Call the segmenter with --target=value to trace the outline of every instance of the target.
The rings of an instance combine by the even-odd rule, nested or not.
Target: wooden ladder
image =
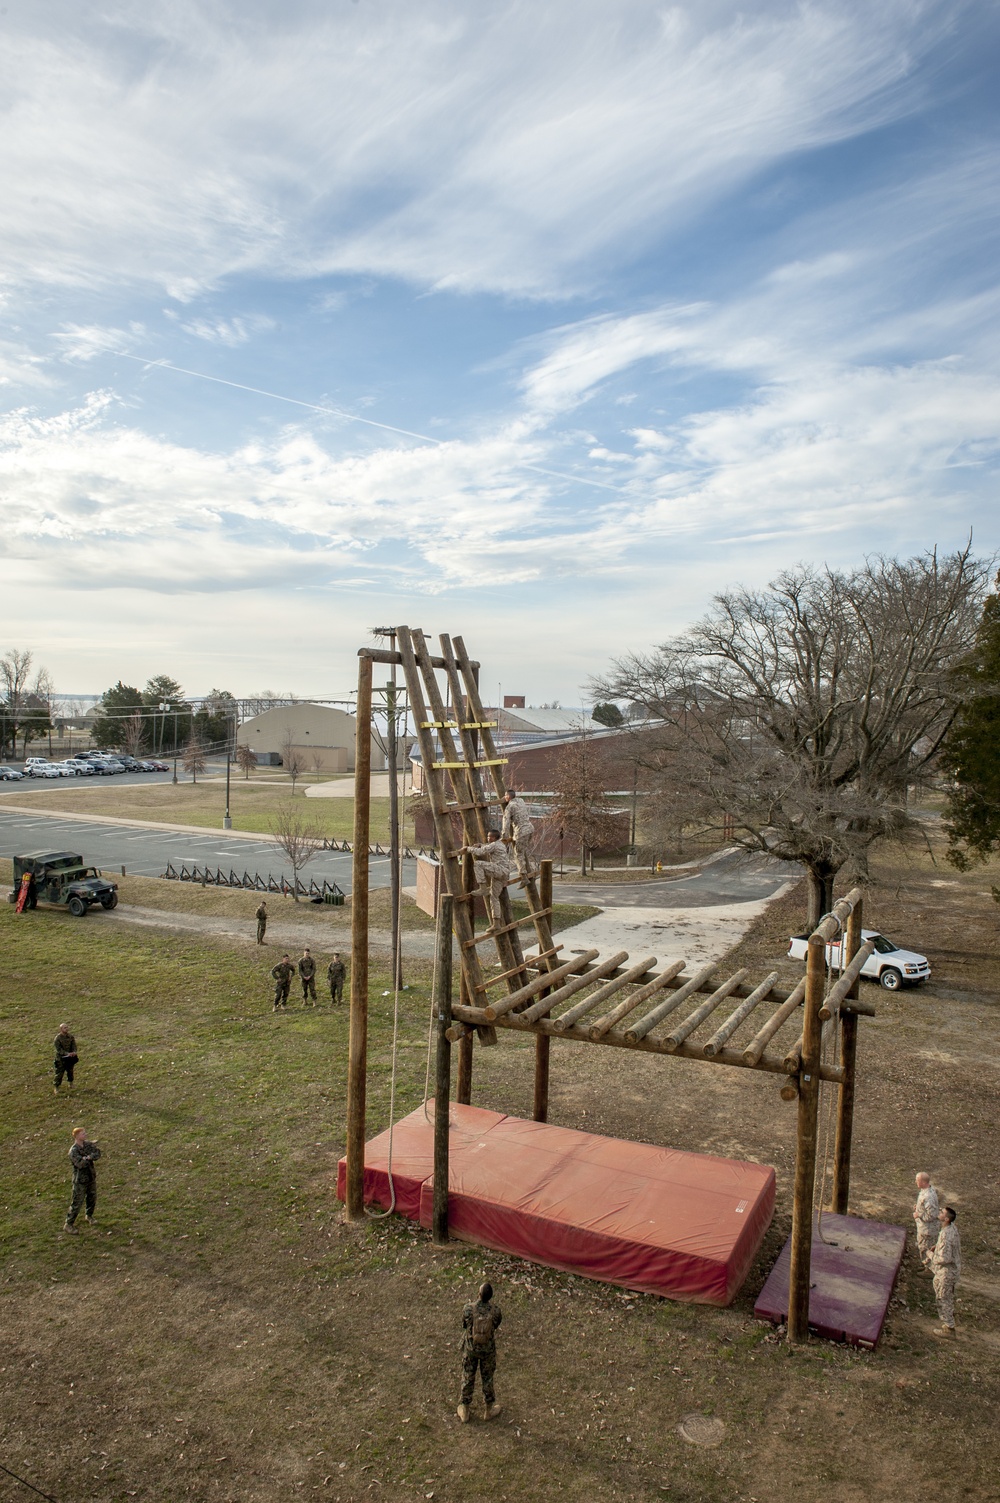
[[[492,933],[476,936],[473,911],[474,883],[471,858],[461,859],[452,816],[459,815],[463,845],[480,845],[486,842],[486,813],[493,800],[486,797],[482,772],[488,772],[494,800],[502,801],[505,791],[502,769],[506,760],[498,756],[490,722],[486,719],[474,670],[461,637],[440,636],[441,654],[452,712],[450,716],[423,633],[403,626],[397,628],[397,646],[400,654],[421,757],[425,787],[434,820],[445,890],[455,899],[453,928],[461,959],[462,991],[472,1006],[485,1007],[488,985],[504,979],[509,994],[523,989],[531,980],[518,932],[521,924],[532,923],[540,957],[534,964],[548,970],[554,965],[549,908],[543,906],[534,875],[523,882],[530,915],[519,924],[514,922],[508,889],[504,888],[499,901],[501,924]],[[483,944],[494,943],[502,975],[486,980],[479,951]],[[481,1043],[495,1042],[495,1029],[479,1029]]]

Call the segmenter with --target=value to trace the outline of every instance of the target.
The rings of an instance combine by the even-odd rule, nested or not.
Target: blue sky
[[[172,671],[188,688],[343,693],[369,626],[397,621],[461,633],[504,689],[575,704],[588,674],[689,624],[727,584],[763,582],[797,561],[849,565],[871,552],[907,553],[975,538],[984,553],[1000,545],[996,484],[1000,408],[996,87],[1000,17],[987,3],[654,4],[641,0],[462,0],[170,0],[94,6],[9,0],[0,10],[5,229],[0,242],[0,646],[30,646],[66,692]]]

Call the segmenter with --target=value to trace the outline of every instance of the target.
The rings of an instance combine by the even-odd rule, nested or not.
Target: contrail
[[[452,442],[361,416],[344,410],[291,397],[205,373],[177,366],[167,360],[136,356],[119,350],[117,356],[151,368],[165,369],[307,409],[403,436],[407,436],[438,447],[445,447]],[[514,466],[550,477],[602,489],[617,494],[623,494],[622,489],[587,477],[560,472],[515,459]]]

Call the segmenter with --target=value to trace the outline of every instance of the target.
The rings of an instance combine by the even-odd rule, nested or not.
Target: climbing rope
[[[820,1192],[816,1220],[818,1238],[827,1245],[832,1245],[823,1234],[823,1220],[830,1147],[836,1091],[832,1082],[824,1082],[820,1078],[819,1085],[820,1094],[826,1086],[828,1107],[824,1143],[823,1164],[819,1188]],[[826,983],[824,991],[824,1000],[830,993],[832,973],[831,944],[826,944]],[[833,1029],[833,1065],[838,1064],[840,1027],[838,1018]],[[823,917],[834,917],[841,930],[840,948],[841,974],[843,970],[843,924],[837,915],[832,913]],[[826,1062],[821,1038],[820,1066]]]
[[[392,958],[393,976],[393,1022],[389,1114],[389,1136],[387,1162],[387,1173],[390,1189],[390,1206],[379,1213],[366,1208],[371,1219],[382,1219],[394,1213],[397,1200],[392,1169],[398,1053],[399,1010],[402,938],[402,924],[400,911],[400,921],[397,927]],[[397,828],[398,858],[397,879],[399,892],[402,897],[403,853],[404,847],[402,838],[405,816],[406,773],[404,773],[403,797],[398,801],[398,819]],[[390,769],[390,776],[396,776],[396,769]]]

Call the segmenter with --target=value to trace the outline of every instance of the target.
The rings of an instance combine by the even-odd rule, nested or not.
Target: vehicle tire
[[[118,904],[118,896],[115,892],[109,896],[101,899],[101,906],[106,910],[113,910]]]
[[[79,896],[74,896],[69,899],[68,906],[69,912],[75,917],[81,917],[86,915],[87,911],[87,905]]]
[[[879,978],[880,985],[885,989],[891,991],[895,991],[900,989],[902,985],[902,975],[898,970],[892,967],[886,967],[881,972]]]

